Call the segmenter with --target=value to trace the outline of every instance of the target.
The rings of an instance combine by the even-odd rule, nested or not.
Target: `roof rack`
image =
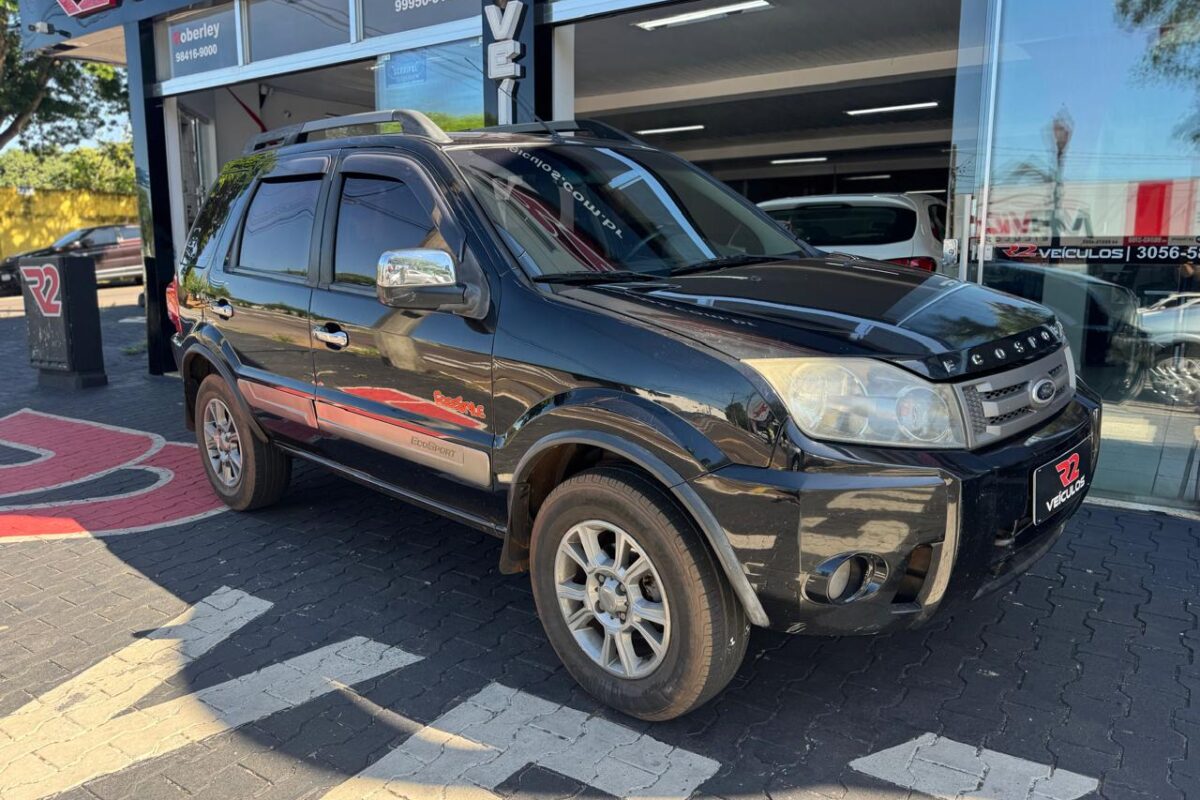
[[[243,152],[247,154],[266,149],[308,141],[312,133],[333,129],[366,126],[377,126],[387,123],[400,123],[402,134],[419,136],[444,144],[452,141],[446,133],[426,115],[418,111],[402,109],[392,109],[333,117],[296,124],[261,133],[250,139]]]
[[[500,132],[530,134],[569,133],[584,133],[596,138],[617,140],[640,144],[641,140],[609,124],[594,119],[573,119],[491,126],[479,130],[489,132]]]

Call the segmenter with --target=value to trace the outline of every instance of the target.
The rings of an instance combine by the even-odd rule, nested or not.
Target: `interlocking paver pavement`
[[[957,774],[978,773],[990,750],[1020,775],[1015,758],[1100,781],[1095,796],[1116,800],[1200,797],[1200,749],[1188,746],[1200,723],[1196,585],[1200,585],[1200,544],[1194,523],[1162,515],[1086,507],[1054,550],[1008,590],[916,631],[872,638],[814,639],[755,632],[747,660],[726,692],[683,720],[652,725],[613,714],[579,690],[561,668],[538,626],[526,577],[498,574],[499,542],[307,466],[298,465],[292,489],[278,507],[251,514],[223,514],[191,523],[114,538],[0,543],[0,760],[46,730],[13,734],[15,714],[83,676],[114,669],[113,654],[154,650],[158,630],[200,604],[251,596],[260,604],[236,626],[138,683],[124,716],[151,720],[163,709],[195,710],[203,698],[220,697],[203,730],[143,758],[136,737],[59,758],[77,765],[91,756],[131,766],[87,779],[63,798],[301,798],[365,790],[354,776],[381,774],[410,756],[409,773],[451,779],[446,788],[403,779],[403,768],[381,785],[390,793],[412,797],[605,796],[605,789],[635,793],[674,774],[678,792],[704,796],[796,798],[895,798],[923,796],[850,767],[852,761],[916,740],[961,743],[977,750]],[[102,312],[109,387],[79,393],[39,390],[25,360],[23,320],[0,320],[0,417],[23,407],[156,433],[170,441],[187,442],[178,379],[145,376],[142,355],[124,353],[144,335],[140,326],[116,323],[138,311],[128,307]],[[142,488],[144,477],[118,471],[83,486],[35,498],[47,502]],[[236,693],[286,665],[315,670],[325,684],[282,680],[262,698]],[[585,720],[608,735],[592,763],[581,755],[555,763]],[[67,740],[97,706],[70,695],[56,721]],[[355,671],[345,660],[368,652],[411,654],[402,667]],[[310,664],[348,641],[359,647],[341,655],[341,682]],[[453,748],[441,768],[418,757],[427,738]],[[46,794],[9,784],[0,771],[0,797]],[[51,748],[37,761],[49,777],[58,771]],[[0,447],[0,465],[29,457]],[[100,684],[114,692],[138,673]],[[521,701],[492,709],[497,692]],[[45,787],[70,786],[48,777]]]

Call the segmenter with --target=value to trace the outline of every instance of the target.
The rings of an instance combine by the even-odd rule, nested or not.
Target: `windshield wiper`
[[[532,281],[540,283],[565,284],[613,283],[636,281],[652,282],[662,280],[660,276],[626,270],[604,271],[589,271],[582,270],[560,273],[549,273],[531,277]]]
[[[741,254],[723,256],[673,268],[667,273],[672,276],[718,270],[733,267],[779,260],[801,255],[800,250],[795,253],[776,256]]]

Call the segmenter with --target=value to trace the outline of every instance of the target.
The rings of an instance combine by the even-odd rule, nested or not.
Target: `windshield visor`
[[[735,193],[680,159],[657,151],[570,144],[478,148],[451,153],[493,221],[527,269],[534,274],[628,270],[648,274],[661,274],[715,259],[744,256],[783,257],[809,253],[802,245]]]

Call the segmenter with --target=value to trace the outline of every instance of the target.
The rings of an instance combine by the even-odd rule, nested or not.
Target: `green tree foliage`
[[[133,194],[136,190],[131,141],[102,143],[96,147],[80,147],[67,150],[52,148],[34,151],[13,148],[0,153],[0,186],[44,189],[84,190],[120,194]]]
[[[18,137],[28,145],[36,146],[73,144],[93,136],[113,114],[123,113],[127,107],[127,92],[124,70],[109,65],[52,58],[43,54],[27,54],[21,51],[17,0],[0,0],[0,145],[0,149]]]

